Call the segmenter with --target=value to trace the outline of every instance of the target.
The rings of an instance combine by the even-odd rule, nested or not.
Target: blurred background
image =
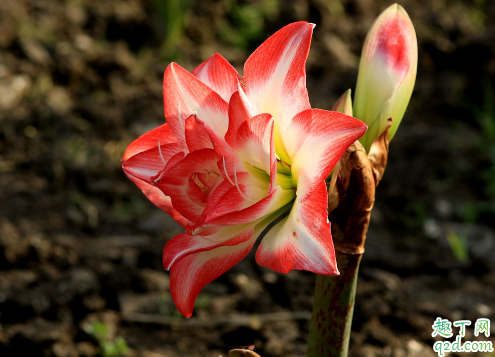
[[[226,355],[228,349],[253,343],[261,356],[305,356],[315,275],[294,270],[285,276],[256,265],[253,253],[201,292],[191,320],[182,318],[171,301],[167,273],[162,268],[161,255],[164,244],[182,230],[165,213],[154,207],[122,173],[119,160],[129,142],[163,122],[162,75],[171,60],[190,70],[217,51],[241,72],[244,61],[268,36],[292,21],[305,20],[317,24],[307,65],[308,86],[312,107],[328,109],[346,89],[355,87],[360,51],[367,32],[376,16],[392,3],[388,0],[99,0],[0,0],[0,356],[135,356],[158,357]],[[432,324],[437,316],[451,320],[495,318],[495,27],[495,0],[404,0],[398,2],[405,7],[415,25],[419,43],[418,79],[409,108],[390,147],[390,157],[385,177],[379,187],[358,284],[350,356],[433,356]],[[473,340],[473,326],[467,329],[466,340]]]

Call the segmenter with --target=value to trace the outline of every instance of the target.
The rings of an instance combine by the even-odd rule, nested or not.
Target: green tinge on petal
[[[289,164],[290,165],[291,164],[291,160],[288,156],[285,149],[282,138],[281,139],[280,126],[278,120],[274,120],[274,139],[275,151],[277,156],[280,160],[285,162]]]
[[[390,109],[390,113],[389,117],[392,118],[392,125],[389,131],[391,140],[393,138],[401,122],[406,110],[412,95],[413,89],[415,84],[416,74],[416,68],[414,71],[414,75],[408,75],[398,90],[394,93],[394,97],[392,97]]]
[[[277,170],[276,177],[276,185],[279,185],[282,189],[287,190],[291,190],[296,187],[297,187],[297,183],[292,175],[289,167],[280,162],[277,163],[278,168],[282,168],[282,172]],[[244,162],[246,169],[257,179],[263,183],[269,184],[270,180],[270,175],[263,170],[257,167],[253,166],[246,162]]]
[[[390,110],[391,106],[391,98],[384,103],[383,108],[379,111],[377,116],[372,120],[371,119],[371,124],[368,125],[368,129],[366,132],[359,140],[368,153],[372,144],[376,137],[377,137],[387,128],[388,120],[391,116]]]
[[[261,169],[257,167],[253,166],[246,162],[244,162],[244,164],[246,168],[254,177],[263,182],[269,183],[270,181],[270,177],[268,173],[262,169]]]
[[[291,170],[290,166],[289,166],[282,161],[277,161],[277,172],[286,175],[291,175]]]
[[[293,189],[293,188],[297,187],[297,183],[292,175],[286,175],[279,173],[277,173],[276,180],[276,185],[279,185],[282,189],[287,190]]]

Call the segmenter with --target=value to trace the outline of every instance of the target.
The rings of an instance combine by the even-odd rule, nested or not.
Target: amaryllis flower
[[[416,78],[418,54],[416,34],[412,22],[403,7],[397,4],[393,4],[384,11],[375,21],[367,36],[363,48],[359,71],[354,103],[354,116],[369,125],[369,129],[360,141],[367,151],[376,137],[380,135],[388,126],[388,119],[392,118],[392,125],[389,130],[390,140],[394,135],[403,117],[412,94]]]
[[[187,231],[170,240],[163,251],[164,268],[170,269],[170,288],[175,304],[185,317],[191,316],[195,299],[202,288],[248,255],[256,240],[269,224],[282,215],[287,215],[268,231],[262,240],[256,253],[258,264],[285,273],[295,268],[328,275],[338,274],[327,212],[327,193],[325,179],[346,149],[366,131],[366,124],[343,114],[311,108],[306,87],[305,63],[309,50],[314,25],[300,21],[285,27],[272,36],[251,55],[244,66],[243,78],[220,54],[213,55],[191,73],[173,62],[164,73],[164,104],[167,123],[142,136],[130,145],[124,154],[122,165],[127,176],[140,188],[151,201],[171,215]]]

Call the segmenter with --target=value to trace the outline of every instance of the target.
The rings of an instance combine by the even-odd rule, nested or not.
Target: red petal
[[[193,235],[181,234],[176,235],[173,239],[168,242],[165,247],[163,253],[163,265],[166,270],[170,270],[172,266],[188,255],[211,250],[223,246],[233,246],[244,242],[250,239],[253,233],[254,224],[250,224],[248,225],[240,225],[220,228],[217,232],[208,235],[202,234]]]
[[[269,175],[273,164],[272,159],[275,160],[276,158],[270,156],[270,149],[272,145],[273,137],[273,117],[269,114],[260,114],[245,121],[238,129],[235,145],[233,147],[241,160],[253,166],[263,170]]]
[[[210,138],[206,131],[204,130],[204,126],[197,121],[197,117],[195,115],[191,115],[190,117],[186,119],[185,126],[185,138],[188,148],[189,152],[202,149],[209,148],[213,148]]]
[[[224,273],[235,265],[247,255],[254,245],[255,238],[235,246],[230,246],[220,247],[210,251],[206,251],[186,256],[177,263],[172,266],[170,274],[170,288],[172,297],[179,311],[186,317],[190,317],[193,311],[195,299],[204,286]]]
[[[316,185],[326,178],[342,155],[349,146],[365,133],[367,126],[359,120],[338,112],[333,112],[316,109],[302,112],[295,116],[287,129],[283,134],[283,139],[289,156],[292,160],[291,169],[292,175],[297,181],[297,196],[304,200],[306,196],[311,195]]]
[[[334,249],[327,212],[328,201],[325,182],[321,181],[312,196],[303,201],[298,197],[289,215],[273,227],[264,237],[256,253],[256,261],[261,265],[282,273],[286,273],[293,269],[305,270],[324,275],[338,275]]]
[[[306,87],[306,79],[305,64],[309,51],[314,25],[304,22],[296,22],[281,29],[262,44],[248,59],[244,67],[244,82],[246,86],[246,93],[253,108],[254,114],[269,113],[275,117],[275,141],[280,148],[279,136],[289,124],[291,119],[298,113],[311,108]],[[281,147],[278,153],[282,160],[288,160]]]
[[[122,168],[126,173],[135,177],[148,183],[152,183],[154,178],[159,172],[163,170],[171,158],[176,155],[183,155],[181,146],[175,142],[170,144],[160,145],[160,149],[158,149],[158,142],[156,142],[154,147],[134,155],[122,163]]]
[[[199,79],[199,80],[207,85],[220,95],[228,103],[231,97],[231,96],[237,89],[238,76],[237,72],[227,60],[217,53],[215,53],[195,69],[191,73]]]
[[[245,199],[239,192],[240,189],[244,196],[252,198],[254,196],[259,199],[263,197],[266,191],[263,190],[255,186],[247,186],[246,184],[250,178],[250,173],[241,173],[237,175],[239,190],[227,180],[225,180],[218,186],[210,197],[204,210],[201,216],[197,222],[199,227],[203,227],[209,224],[207,221],[210,216],[220,216],[252,205],[254,201]],[[253,219],[242,223],[246,223],[254,221]]]
[[[192,222],[183,217],[178,211],[174,209],[170,198],[157,188],[146,183],[129,174],[126,173],[126,176],[139,187],[149,200],[159,208],[163,210],[167,213],[180,225],[185,229],[192,225]]]
[[[196,297],[204,286],[221,275],[241,260],[248,254],[259,235],[271,221],[267,220],[260,223],[238,227],[245,231],[246,233],[240,233],[232,238],[227,238],[226,242],[239,244],[231,246],[223,246],[210,250],[200,250],[205,248],[205,243],[198,244],[199,252],[182,257],[180,260],[175,259],[171,268],[170,277],[170,288],[173,299],[179,311],[186,317],[191,317]],[[181,245],[184,244],[185,249],[194,250],[194,244],[188,244],[185,239],[181,242],[173,243],[178,245],[174,250],[178,253]],[[252,232],[252,237],[245,241],[244,240],[247,232]],[[170,262],[169,253],[165,252],[167,263],[166,267]],[[211,235],[203,238],[211,239]],[[229,230],[235,229],[230,227]],[[216,243],[211,242],[212,245]]]
[[[275,211],[287,204],[295,198],[295,190],[284,190],[278,185],[275,190],[270,194],[254,203],[246,200],[240,195],[235,187],[228,190],[218,202],[213,209],[209,210],[205,222],[206,225],[232,225],[245,224],[254,221]],[[254,188],[253,186],[238,185],[242,188],[244,194],[249,197],[248,190]]]
[[[214,180],[213,184],[217,185],[222,181],[221,174],[217,168],[218,154],[212,149],[201,149],[188,154],[184,159],[163,173],[155,181],[156,186],[167,195],[171,197],[174,208],[191,221],[196,222],[204,208],[205,204],[198,204],[197,200],[192,200],[188,195],[188,187],[190,183],[190,179],[194,174],[207,173]],[[215,191],[210,187],[206,188],[208,194]]]
[[[253,116],[253,111],[250,104],[248,99],[241,86],[238,86],[238,91],[233,94],[230,100],[229,105],[229,127],[227,132],[225,136],[225,140],[231,145],[235,145],[237,135],[237,131],[240,126],[247,120]]]
[[[178,141],[185,147],[184,128],[184,122],[186,118],[195,113],[213,128],[222,138],[227,131],[228,125],[228,105],[218,94],[187,71],[173,62],[165,71],[163,84],[165,115],[167,122]]]
[[[176,139],[171,130],[169,124],[164,124],[148,132],[132,142],[127,148],[123,156],[122,160],[125,161],[130,157],[139,153],[158,146],[158,141],[162,145],[176,142]]]
[[[122,167],[127,177],[138,186],[150,201],[158,207],[166,212],[185,229],[193,223],[183,217],[179,212],[174,209],[170,198],[157,188],[147,183],[152,176],[156,175],[159,171],[164,169],[165,164],[171,164],[175,157],[182,157],[184,154],[180,151],[180,147],[177,143],[175,137],[172,133],[168,124],[164,124],[143,135],[131,143],[126,150],[122,159]],[[161,158],[158,148],[159,141],[162,152]]]
[[[187,155],[183,152],[179,152],[173,156],[168,160],[167,164],[164,168],[161,173],[163,173],[167,171],[168,169],[172,167],[178,163],[183,160],[183,158]],[[160,176],[161,175],[158,175],[153,178],[152,178],[154,183]]]
[[[244,164],[240,161],[238,155],[230,145],[204,122],[202,122],[200,118],[197,118],[197,122],[203,124],[203,128],[208,134],[215,150],[218,154],[220,158],[218,162],[218,168],[221,173],[226,180],[232,183],[235,182],[235,175],[246,171]]]

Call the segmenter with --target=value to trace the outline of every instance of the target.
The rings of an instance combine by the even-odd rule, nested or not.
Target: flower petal
[[[272,160],[276,161],[276,157],[271,157],[270,152],[271,142],[273,139],[273,117],[269,114],[260,114],[245,121],[238,129],[235,145],[231,145],[237,153],[241,161],[245,162],[252,166],[265,171],[269,175],[273,164]]]
[[[165,71],[163,84],[165,115],[167,121],[178,142],[186,147],[184,135],[184,122],[186,118],[195,113],[213,128],[214,131],[223,138],[227,131],[228,125],[228,104],[216,92],[196,78],[190,73],[175,63],[171,63]]]
[[[266,188],[261,188],[255,185],[250,185],[251,178],[249,173],[244,172],[244,173],[237,174],[237,186],[234,182],[234,185],[227,180],[224,180],[221,184],[216,187],[215,191],[210,197],[203,212],[197,222],[197,228],[207,226],[209,217],[214,216],[216,217],[227,214],[233,211],[237,211],[245,208],[262,199],[266,196]],[[244,221],[243,223],[253,222],[257,218]]]
[[[216,152],[212,149],[201,149],[188,154],[183,160],[161,174],[155,181],[155,185],[167,195],[171,198],[174,208],[191,221],[196,222],[205,207],[208,195],[214,192],[216,186],[223,180],[217,166],[217,162],[219,158]],[[198,185],[202,190],[204,197],[191,197],[190,195],[194,193],[190,189],[192,185]],[[203,173],[208,177],[208,185],[197,176]]]
[[[218,162],[218,168],[224,178],[233,184],[236,181],[235,176],[240,173],[247,172],[247,170],[243,163],[240,161],[238,156],[234,149],[220,136],[206,123],[199,118],[197,118],[197,122],[202,125],[204,130],[209,136],[215,150],[221,159]]]
[[[235,265],[247,255],[252,248],[256,238],[253,236],[249,241],[233,246],[225,246],[217,248],[213,250],[201,252],[187,256],[171,267],[170,276],[170,289],[173,300],[179,311],[186,317],[190,317],[193,311],[195,299],[204,286],[224,273]]]
[[[122,160],[122,167],[127,177],[138,186],[149,200],[158,207],[166,212],[177,222],[184,228],[191,226],[192,222],[183,217],[173,206],[170,198],[157,188],[151,185],[151,178],[163,169],[167,164],[171,164],[175,157],[182,157],[183,154],[168,124],[163,124],[138,138],[129,145],[124,154]],[[158,143],[160,143],[160,150],[158,150]]]
[[[196,297],[204,286],[221,275],[245,257],[249,252],[260,234],[277,216],[275,215],[259,223],[254,223],[250,225],[244,225],[246,232],[253,229],[251,238],[241,243],[231,246],[223,246],[210,250],[206,250],[193,254],[188,255],[177,261],[172,265],[170,273],[170,288],[173,300],[179,311],[186,317],[191,317]],[[236,239],[242,240],[245,236],[240,232]],[[190,246],[187,248],[194,251],[194,247]],[[204,242],[199,249],[204,249]]]
[[[294,189],[290,190],[285,190],[277,186],[274,191],[267,196],[254,203],[244,199],[240,195],[235,188],[229,190],[213,209],[208,212],[205,222],[206,225],[233,225],[244,224],[253,221],[269,214],[281,208],[293,200],[296,196],[296,192]],[[256,186],[241,186],[245,193],[249,197],[249,189]]]
[[[192,74],[216,92],[228,103],[233,93],[237,90],[238,76],[237,72],[227,60],[216,52],[214,55],[213,55],[192,71]]]
[[[278,223],[265,235],[256,253],[256,261],[261,265],[282,273],[286,273],[293,269],[305,270],[324,275],[338,275],[335,254],[327,211],[328,201],[325,182],[321,180],[316,191],[304,201],[298,197],[289,215]]]
[[[159,172],[163,170],[168,163],[170,159],[176,155],[183,155],[182,147],[176,142],[168,144],[158,146],[158,142],[156,142],[154,147],[134,155],[122,163],[123,170],[128,174],[148,183],[152,183],[154,178]]]
[[[240,84],[238,86],[238,91],[233,94],[230,100],[229,105],[229,125],[228,130],[225,136],[225,140],[231,145],[235,145],[237,134],[237,130],[245,121],[254,116],[249,100],[246,95]]]
[[[194,152],[192,151],[208,148],[213,148],[213,146],[209,136],[201,123],[198,123],[196,115],[191,115],[185,122],[185,137],[186,143],[188,147],[189,152]]]
[[[352,102],[351,95],[351,89],[346,90],[342,95],[337,101],[332,108],[331,111],[335,111],[351,116],[353,116]]]
[[[176,138],[172,132],[170,127],[168,124],[164,124],[146,133],[135,140],[128,146],[123,156],[122,161],[124,161],[133,156],[139,153],[158,146],[158,141],[162,145],[176,142]]]
[[[159,208],[163,210],[167,213],[181,226],[186,229],[192,225],[192,222],[183,217],[178,211],[174,209],[170,197],[166,196],[162,191],[155,187],[127,173],[126,172],[126,176],[139,187],[148,199],[155,205]]]
[[[163,265],[166,270],[170,270],[172,266],[188,255],[210,250],[223,246],[233,246],[245,242],[251,238],[255,224],[247,224],[241,225],[222,227],[212,234],[206,235],[202,233],[193,235],[183,234],[178,234],[166,244],[163,253]]]
[[[306,79],[305,64],[308,54],[314,25],[306,22],[296,22],[281,29],[262,44],[248,59],[244,67],[244,82],[246,86],[246,94],[250,101],[255,114],[266,113],[272,114],[275,119],[275,141],[277,153],[283,161],[290,163],[290,159],[284,152],[283,144],[280,139],[281,133],[285,131],[291,120],[297,113],[311,108],[306,87]]]
[[[341,113],[316,109],[312,109],[300,113],[294,117],[284,134],[283,139],[289,155],[292,159],[291,172],[297,183],[297,196],[303,200],[317,189],[315,185],[326,179],[337,162],[350,145],[363,135],[366,130],[366,125],[361,121]]]

